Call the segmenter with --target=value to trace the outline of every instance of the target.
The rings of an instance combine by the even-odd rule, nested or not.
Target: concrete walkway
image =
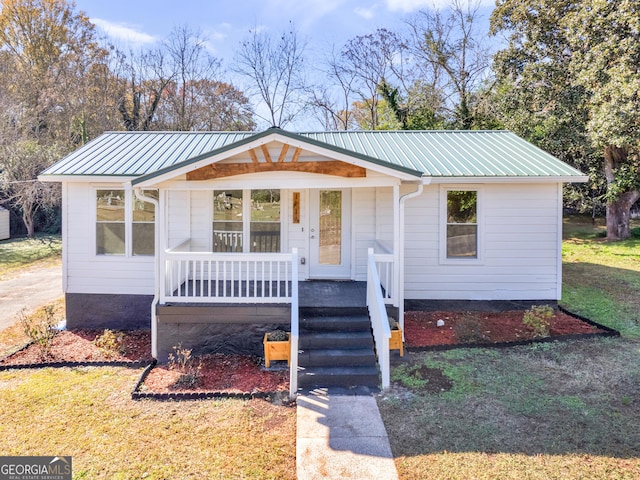
[[[62,268],[59,264],[51,267],[27,268],[21,273],[6,280],[0,281],[0,330],[7,328],[15,323],[19,312],[24,308],[30,312],[63,296],[62,285]]]
[[[385,428],[374,397],[367,395],[342,395],[329,393],[324,389],[320,389],[297,397],[297,480],[327,479],[397,480],[398,476]]]

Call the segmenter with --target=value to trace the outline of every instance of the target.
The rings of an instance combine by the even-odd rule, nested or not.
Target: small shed
[[[5,209],[4,207],[0,206],[0,240],[4,240],[10,238],[10,215],[9,210]]]

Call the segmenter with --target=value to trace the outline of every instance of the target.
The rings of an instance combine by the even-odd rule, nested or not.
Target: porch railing
[[[381,294],[385,304],[395,304],[395,300],[396,290],[394,282],[394,254],[383,254],[378,253],[373,254],[379,279],[379,284],[382,288]]]
[[[391,334],[386,308],[382,293],[380,276],[378,274],[377,260],[371,248],[368,252],[367,273],[367,305],[371,322],[375,346],[378,358],[379,367],[381,372],[382,388],[385,389],[390,386],[390,365],[389,342]]]
[[[290,253],[219,253],[186,251],[186,247],[182,245],[178,249],[165,251],[161,271],[161,302],[204,303],[291,303],[293,286],[293,275],[297,273],[297,264]]]
[[[299,313],[298,290],[298,253],[296,248],[292,248],[291,259],[292,265],[296,267],[292,269],[291,282],[292,287],[291,298],[291,320],[290,343],[290,360],[289,364],[290,372],[290,400],[295,400],[298,388],[298,362],[299,328]]]

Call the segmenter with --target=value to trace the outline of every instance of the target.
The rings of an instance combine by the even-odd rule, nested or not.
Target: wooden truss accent
[[[278,163],[283,163],[290,145],[284,143],[280,154],[278,159]]]
[[[205,180],[232,176],[244,174],[277,171],[290,171],[331,175],[345,177],[366,177],[366,170],[365,168],[338,161],[329,161],[293,162],[289,162],[233,163],[211,164],[200,168],[191,172],[187,173],[187,180]]]
[[[254,148],[247,150],[252,162],[234,163],[215,163],[202,167],[187,174],[187,180],[205,180],[232,176],[244,174],[277,171],[290,171],[349,177],[366,177],[366,168],[335,160],[323,161],[299,161],[303,148],[296,147],[291,159],[287,162],[287,154],[290,148],[289,144],[283,144],[276,162],[272,159],[267,145],[261,145],[260,149]]]

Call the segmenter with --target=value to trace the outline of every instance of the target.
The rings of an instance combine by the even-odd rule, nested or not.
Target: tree
[[[496,55],[496,70],[500,79],[514,94],[516,101],[510,110],[525,121],[535,115],[537,121],[530,123],[554,154],[564,149],[564,158],[587,170],[595,170],[597,162],[603,165],[607,188],[607,237],[611,240],[630,237],[629,219],[631,206],[640,198],[640,169],[638,162],[640,135],[640,82],[638,75],[640,60],[640,4],[623,0],[553,0],[502,0],[498,4],[491,18],[492,32],[508,31],[510,45]],[[601,152],[594,156],[593,149]]]
[[[5,55],[10,81],[8,93],[14,106],[10,113],[12,123],[16,129],[16,134],[49,141],[53,139],[65,143],[69,141],[68,137],[75,112],[70,112],[67,107],[74,103],[67,101],[75,92],[64,87],[80,79],[93,62],[104,54],[96,41],[94,27],[83,13],[74,11],[74,5],[63,0],[3,0],[0,15],[0,49]]]
[[[404,58],[406,47],[398,35],[384,28],[380,28],[373,33],[353,38],[346,43],[340,54],[341,58],[340,68],[333,71],[340,74],[341,78],[353,79],[349,86],[355,94],[359,113],[365,110],[368,114],[368,118],[359,120],[358,124],[373,129],[378,129],[382,119],[378,116],[386,110],[386,108],[380,108],[380,87],[384,82],[387,86],[394,84],[403,87],[406,80]]]
[[[59,201],[59,188],[38,182],[36,175],[88,137],[88,131],[104,110],[96,109],[98,102],[86,102],[82,101],[95,93],[94,99],[99,98],[100,88],[95,85],[89,89],[88,83],[103,74],[108,52],[98,44],[93,26],[82,12],[76,12],[74,4],[63,0],[3,0],[0,12],[0,67],[2,71],[0,101],[2,105],[0,112],[0,166],[3,188],[0,194],[22,217],[28,234],[32,236],[36,229],[36,214],[57,205]]]
[[[119,92],[117,106],[123,125],[127,131],[145,131],[152,130],[157,111],[165,94],[165,90],[169,87],[175,76],[175,71],[169,67],[164,50],[159,48],[144,52],[130,52],[128,57],[120,54],[118,58],[117,73],[119,80]]]
[[[27,140],[5,146],[2,150],[4,161],[4,167],[0,177],[0,183],[5,193],[7,201],[20,211],[29,238],[35,234],[35,220],[37,212],[60,205],[61,193],[60,185],[56,183],[44,183],[37,180],[37,176],[61,157],[62,151],[57,145],[43,146],[35,140]]]
[[[490,51],[484,44],[482,40],[484,36],[478,29],[481,18],[478,4],[473,5],[470,1],[460,0],[452,0],[447,11],[435,10],[423,10],[407,22],[410,28],[412,40],[410,44],[411,51],[421,66],[423,79],[432,79],[431,90],[442,92],[454,128],[467,129],[482,127],[480,111],[485,94],[492,92],[486,85],[490,71]]]
[[[305,89],[304,85],[305,81],[303,73],[305,64],[304,58],[305,44],[299,40],[295,27],[292,23],[290,29],[284,32],[276,39],[255,28],[250,31],[248,39],[242,41],[236,55],[234,68],[236,72],[248,78],[251,83],[249,91],[262,102],[267,111],[266,114],[255,113],[272,126],[282,127],[289,123],[304,107],[305,102],[301,99]]]

